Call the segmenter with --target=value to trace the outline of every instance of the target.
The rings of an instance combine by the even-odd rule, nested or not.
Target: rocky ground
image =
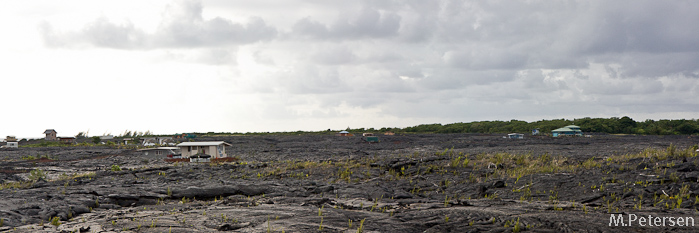
[[[365,144],[360,137],[313,136],[250,136],[197,138],[196,141],[226,141],[233,146],[225,148],[228,154],[240,159],[233,163],[167,163],[162,156],[146,155],[133,149],[113,147],[65,147],[0,149],[0,232],[393,232],[696,232],[698,227],[679,226],[679,218],[692,217],[699,221],[699,172],[696,136],[629,136],[599,135],[569,138],[529,137],[519,140],[505,139],[500,135],[435,134],[428,135],[380,136],[381,143]],[[667,217],[665,225],[634,222],[628,227],[610,225],[610,215]]]

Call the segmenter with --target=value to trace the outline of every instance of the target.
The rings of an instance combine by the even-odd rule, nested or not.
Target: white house
[[[7,142],[6,146],[4,147],[7,148],[18,148],[18,142]]]
[[[141,149],[137,150],[140,151],[144,153],[144,155],[163,155],[169,157],[173,157],[179,154],[178,151],[179,153],[180,148],[178,147],[158,147],[156,148],[149,148]]]
[[[209,142],[183,142],[175,145],[181,149],[182,158],[189,158],[194,155],[199,154],[205,154],[210,155],[212,159],[219,158],[223,158],[227,157],[225,150],[225,146],[230,146],[232,145],[223,141],[211,141]]]

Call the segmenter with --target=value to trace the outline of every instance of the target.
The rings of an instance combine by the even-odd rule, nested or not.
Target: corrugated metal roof
[[[179,144],[175,145],[178,147],[187,146],[217,146],[222,144],[228,146],[233,146],[223,141],[210,141],[208,142],[183,142]]]

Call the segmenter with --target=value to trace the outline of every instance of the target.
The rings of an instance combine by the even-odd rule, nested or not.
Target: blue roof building
[[[553,137],[564,136],[582,136],[583,134],[579,126],[571,125],[569,125],[564,127],[553,130],[552,131],[552,135]]]

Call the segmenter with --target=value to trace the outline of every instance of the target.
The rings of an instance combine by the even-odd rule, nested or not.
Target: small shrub
[[[60,218],[58,217],[53,217],[51,220],[51,224],[57,227],[61,225]]]
[[[111,171],[120,171],[123,170],[119,167],[121,166],[116,165],[112,165],[111,167]]]
[[[39,169],[35,169],[31,171],[30,171],[28,178],[33,181],[37,181],[40,179],[44,179],[46,178],[46,174],[43,170]]]

